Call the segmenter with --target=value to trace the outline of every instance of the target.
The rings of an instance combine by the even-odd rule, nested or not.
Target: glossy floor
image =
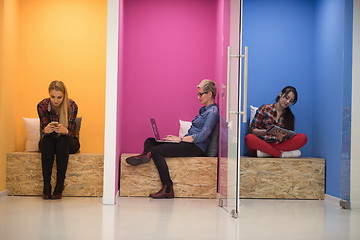
[[[0,197],[0,240],[47,239],[55,240],[60,239],[107,239],[164,239],[168,240],[175,239],[183,240],[187,239],[204,240],[219,239],[268,239],[285,240],[299,239],[303,240],[320,239],[344,240],[349,239],[360,240],[360,212],[340,209],[337,204],[329,201],[309,200],[253,200],[245,199],[241,200],[240,214],[237,219],[231,217],[229,213],[219,207],[217,199],[186,199],[158,200],[146,198],[118,198],[117,205],[102,205],[101,198],[78,198],[70,197],[55,201],[49,200],[45,201],[38,197]]]

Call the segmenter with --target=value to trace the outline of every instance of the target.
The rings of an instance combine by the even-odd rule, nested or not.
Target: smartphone
[[[52,123],[51,121],[51,124],[56,126],[57,124],[58,126],[58,122],[53,121]]]

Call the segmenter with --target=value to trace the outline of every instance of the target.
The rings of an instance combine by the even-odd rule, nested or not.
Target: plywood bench
[[[264,198],[287,199],[324,199],[325,169],[325,159],[319,158],[267,158],[245,157],[241,157],[240,176],[240,198]]]
[[[103,188],[103,167],[104,159],[103,154],[93,154],[79,153],[75,154],[70,154],[64,189],[63,196],[102,196]],[[43,186],[41,162],[41,154],[36,152],[13,152],[7,154],[7,174],[6,178],[7,190],[8,195],[42,195]],[[56,160],[54,163],[52,178],[52,186],[55,187],[56,173]]]
[[[170,173],[174,186],[175,197],[206,198],[216,198],[217,186],[217,157],[178,157],[174,158],[165,158],[169,167]],[[149,163],[136,166],[131,166],[126,163],[124,159],[137,154],[121,154],[120,171],[120,196],[147,196],[151,193],[157,192],[162,186],[157,169],[153,161]]]

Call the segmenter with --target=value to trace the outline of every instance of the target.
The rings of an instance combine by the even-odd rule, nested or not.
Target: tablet
[[[292,137],[297,133],[291,130],[285,129],[275,125],[273,126],[269,129],[267,130],[267,134],[274,135],[275,135],[274,132],[278,130],[282,131],[283,134],[287,134],[283,137],[286,138],[290,138]]]

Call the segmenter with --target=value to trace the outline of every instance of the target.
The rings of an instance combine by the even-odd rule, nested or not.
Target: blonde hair
[[[60,107],[60,114],[59,123],[60,123],[67,128],[68,127],[69,111],[69,102],[68,93],[65,84],[61,81],[52,81],[50,84],[48,90],[50,94],[50,91],[54,90],[62,92],[64,94],[63,101]]]
[[[214,100],[217,92],[217,91],[215,83],[211,80],[207,79],[202,80],[199,84],[198,87],[199,88],[203,88],[204,92],[212,92],[212,98],[214,98]]]

